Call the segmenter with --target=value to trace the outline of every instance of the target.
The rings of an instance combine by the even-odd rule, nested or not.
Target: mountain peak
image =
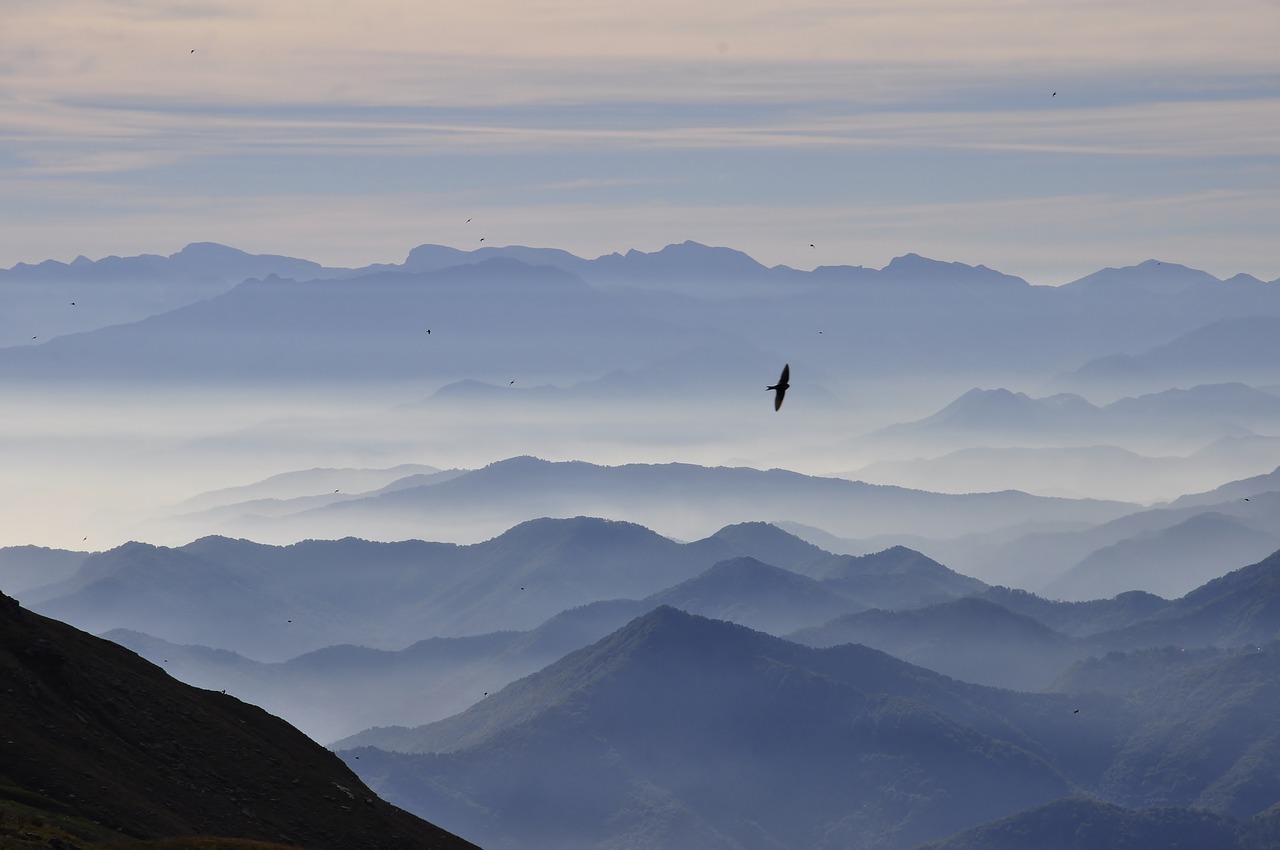
[[[1221,284],[1220,280],[1206,272],[1178,264],[1150,259],[1136,265],[1118,268],[1108,267],[1060,287],[1061,291],[1104,289],[1119,289],[1152,294],[1164,294],[1181,292],[1203,284]]]
[[[230,258],[243,259],[252,256],[243,250],[212,242],[193,242],[176,252],[169,255],[169,259],[180,258],[195,260],[212,258],[221,259]]]
[[[983,265],[973,266],[957,262],[947,262],[930,259],[914,253],[909,253],[892,259],[880,272],[881,277],[894,281],[954,285],[960,284],[975,285],[1030,286],[1024,279],[994,271]]]

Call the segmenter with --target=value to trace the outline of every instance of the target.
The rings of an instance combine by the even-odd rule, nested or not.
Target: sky
[[[512,244],[562,248],[587,257],[690,240],[744,250],[765,264],[882,266],[904,252],[988,266],[1044,284],[1063,283],[1099,269],[1157,258],[1227,275],[1280,279],[1280,4],[1273,0],[1126,0],[858,2],[854,0],[616,0],[471,0],[467,3],[316,0],[4,0],[0,4],[0,268],[20,262],[176,251],[192,241],[216,241],[253,252],[296,255],[338,267],[400,261],[414,245],[430,242],[465,248]]]

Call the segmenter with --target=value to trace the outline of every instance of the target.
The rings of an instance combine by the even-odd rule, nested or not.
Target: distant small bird
[[[195,49],[191,49],[190,52],[192,55],[195,51],[196,53]]]
[[[1251,500],[1247,497],[1244,497],[1244,501],[1249,501]]]
[[[1078,708],[1073,711],[1073,714],[1078,714],[1080,710]]]
[[[775,391],[775,411],[779,410],[781,406],[786,392],[789,387],[789,364],[785,364],[777,384],[768,387],[765,389]]]
[[[515,383],[514,380],[512,380],[509,382],[509,386],[514,384]]]
[[[465,222],[470,223],[472,219],[470,218],[469,218],[465,220],[467,221]]]
[[[427,335],[431,335],[432,331],[428,328],[426,331]]]
[[[814,243],[810,243],[810,247],[813,248],[815,248],[816,247]]]
[[[333,492],[336,494],[339,493],[339,489],[335,489]]]
[[[1056,91],[1054,91],[1051,96],[1052,97],[1056,97]]]
[[[70,302],[71,307],[72,306],[76,306],[76,302]]]
[[[481,242],[485,241],[485,238],[483,237],[481,237],[479,241]]]

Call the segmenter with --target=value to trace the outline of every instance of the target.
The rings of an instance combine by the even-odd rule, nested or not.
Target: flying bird
[[[767,387],[766,390],[775,390],[775,399],[774,403],[775,411],[779,410],[781,406],[786,392],[789,387],[789,364],[785,364],[777,384]]]

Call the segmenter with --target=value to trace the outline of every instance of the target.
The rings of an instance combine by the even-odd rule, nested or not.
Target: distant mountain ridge
[[[404,538],[414,529],[439,535],[475,527],[475,534],[493,534],[534,516],[574,516],[607,511],[610,518],[640,523],[681,539],[699,538],[723,526],[749,521],[799,518],[845,536],[904,533],[943,537],[1042,519],[1103,521],[1129,513],[1135,507],[1121,502],[1054,499],[1013,492],[942,495],[896,487],[805,475],[780,469],[760,470],[747,467],[707,467],[683,463],[600,465],[580,461],[554,462],[532,457],[512,457],[443,481],[350,499],[284,516],[243,518],[222,530],[254,536],[266,534],[289,538],[318,525],[373,539]]]
[[[219,647],[267,662],[341,642],[394,650],[431,636],[463,636],[534,628],[568,608],[621,597],[640,600],[699,575],[720,561],[758,555],[785,569],[801,569],[830,555],[763,523],[729,527],[692,543],[680,544],[633,523],[578,517],[526,521],[487,541],[467,546],[419,541],[380,543],[361,540],[311,541],[280,547],[223,538],[204,538],[177,549],[134,543],[87,557],[75,577],[25,593],[28,605],[97,633],[124,627],[175,643]]]
[[[63,276],[68,288],[40,308],[45,318],[12,329],[10,343],[33,342],[38,352],[0,355],[0,377],[84,378],[94,375],[141,382],[174,380],[175,373],[232,382],[298,380],[311,368],[338,378],[392,376],[409,361],[455,380],[480,377],[486,364],[510,363],[493,357],[494,345],[519,345],[531,329],[554,333],[578,356],[584,343],[607,339],[617,354],[593,373],[570,373],[577,381],[598,378],[608,370],[638,367],[640,339],[667,350],[694,347],[712,331],[745,340],[766,339],[771,320],[776,332],[796,333],[815,354],[837,349],[881,370],[996,369],[1018,351],[1023,362],[1063,373],[1128,346],[1156,346],[1215,321],[1257,322],[1280,314],[1280,287],[1236,278],[1229,283],[1198,272],[1197,284],[1164,286],[1136,303],[1119,283],[1044,287],[986,268],[904,254],[878,270],[844,266],[802,271],[782,266],[767,268],[740,251],[686,242],[649,253],[636,251],[584,260],[561,250],[506,246],[467,251],[425,244],[414,249],[403,264],[376,264],[360,269],[327,269],[309,261],[243,252],[209,243],[194,244],[168,258],[151,256],[20,266],[0,274],[0,288],[17,294],[32,275]],[[130,281],[161,280],[167,291],[194,274],[218,281],[195,297],[168,295],[131,313],[103,314],[91,322],[58,318],[107,308],[69,294],[95,276],[114,275]],[[1143,265],[1107,272],[1115,280],[1184,280],[1186,269]],[[419,336],[429,324],[445,330],[454,343],[434,346],[429,365],[422,363]],[[552,358],[536,346],[527,348],[551,376],[572,369],[583,357]],[[850,315],[852,324],[820,341],[813,337],[831,315]],[[909,339],[887,331],[912,317],[922,332]],[[232,341],[258,362],[256,371],[224,348]],[[1088,336],[1065,331],[1087,315],[1091,324]],[[950,345],[977,333],[987,341],[983,347]],[[938,296],[923,302],[913,294],[923,286]],[[46,341],[69,334],[77,337],[46,349]],[[166,352],[147,361],[137,349]],[[632,324],[621,323],[616,314],[621,304]],[[781,325],[776,304],[788,305]],[[231,316],[253,317],[245,327]],[[1166,299],[1154,311],[1150,298]]]

